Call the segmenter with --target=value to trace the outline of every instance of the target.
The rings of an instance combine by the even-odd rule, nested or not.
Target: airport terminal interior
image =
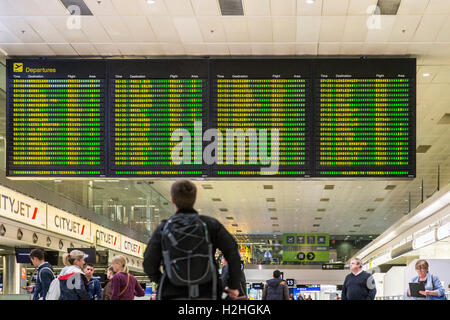
[[[116,255],[124,255],[131,272],[145,290],[145,296],[136,299],[153,299],[156,288],[143,270],[144,251],[156,227],[175,213],[170,188],[175,181],[188,178],[198,189],[194,207],[200,214],[216,218],[236,240],[246,279],[246,292],[250,300],[261,300],[264,286],[278,268],[294,299],[335,300],[340,294],[352,258],[361,258],[363,268],[376,281],[376,300],[403,300],[419,258],[428,261],[430,273],[437,276],[450,299],[450,0],[0,0],[0,300],[29,300],[33,297],[25,288],[36,283],[36,272],[28,257],[31,249],[42,248],[57,274],[63,268],[62,255],[72,249],[81,249],[95,266],[94,277],[105,285],[107,269]]]

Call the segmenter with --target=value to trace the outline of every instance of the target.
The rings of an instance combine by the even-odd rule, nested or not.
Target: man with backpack
[[[268,280],[264,288],[262,296],[262,300],[289,300],[289,290],[285,282],[280,278],[281,273],[278,269],[273,272],[273,279]]]
[[[231,235],[219,221],[211,217],[200,215],[193,208],[196,198],[196,186],[188,180],[174,182],[171,189],[172,202],[175,206],[177,212],[167,220],[162,221],[153,233],[145,252],[143,265],[145,273],[149,276],[150,280],[158,284],[158,299],[210,299],[215,300],[221,298],[222,288],[214,256],[217,249],[221,250],[229,264],[229,283],[228,296],[235,299],[238,295],[241,275],[239,254],[237,244]],[[164,272],[160,272],[161,263],[164,267]]]
[[[45,252],[41,249],[37,248],[30,251],[30,259],[32,263],[36,268],[37,278],[35,287],[27,287],[27,290],[34,293],[33,300],[45,300],[46,295],[51,283],[55,277],[53,270],[53,268],[49,263],[45,261]]]

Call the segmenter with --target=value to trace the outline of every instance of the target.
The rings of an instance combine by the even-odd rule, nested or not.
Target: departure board
[[[311,116],[310,85],[310,63],[306,60],[290,59],[292,60],[248,60],[244,61],[228,60],[211,60],[211,127],[218,129],[217,142],[212,175],[218,177],[275,176],[280,177],[307,177],[311,175],[310,155]]]
[[[339,59],[318,61],[315,71],[315,151],[315,162],[316,177],[415,177],[415,78],[416,68],[414,59],[386,59],[354,60]]]
[[[377,177],[385,179],[396,178],[414,178],[416,174],[416,60],[407,58],[317,59],[254,57],[250,58],[116,59],[7,59],[6,153],[7,161],[6,176],[13,179],[90,178],[94,177],[137,178],[181,177],[186,178],[342,178]]]
[[[208,65],[206,60],[190,59],[186,60],[116,61],[111,63],[109,67],[111,102],[111,146],[110,171],[112,176],[123,177],[137,176],[156,177],[170,177],[174,176],[199,177],[206,175],[206,169],[203,165],[202,156],[203,144],[202,140],[203,128],[207,125],[206,120]]]
[[[105,175],[105,118],[104,114],[105,102],[105,64],[100,61],[86,61],[82,63],[74,61],[50,61],[42,60],[8,60],[7,69],[7,142],[7,175],[11,177],[88,177]]]

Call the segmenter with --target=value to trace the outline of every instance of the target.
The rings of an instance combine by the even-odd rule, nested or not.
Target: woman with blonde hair
[[[61,271],[58,277],[60,286],[60,293],[59,300],[90,300],[90,296],[88,291],[87,280],[84,274],[83,269],[85,256],[83,251],[77,250],[73,250],[69,253],[65,253],[63,256],[63,262],[65,266]]]
[[[134,276],[130,274],[128,268],[126,258],[123,256],[119,255],[112,258],[112,268],[116,273],[111,281],[111,285],[112,291],[111,300],[133,300],[135,296],[141,297],[145,295],[144,291]]]

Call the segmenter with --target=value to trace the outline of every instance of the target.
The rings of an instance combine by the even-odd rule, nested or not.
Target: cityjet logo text
[[[38,213],[38,207],[33,207],[29,204],[20,200],[1,194],[0,209],[4,210],[5,212],[9,213],[28,218],[28,219],[35,220]]]
[[[177,129],[172,132],[171,141],[177,142],[172,149],[171,155],[171,159],[174,164],[201,164],[203,155],[203,161],[209,165],[215,164],[222,165],[269,165],[269,167],[261,167],[261,175],[272,175],[277,173],[279,168],[279,129],[271,129],[270,134],[270,145],[268,142],[268,130],[264,129],[257,130],[255,129],[225,129],[225,138],[219,129],[210,129],[206,130],[202,137],[202,121],[194,121],[194,131],[193,146],[192,141],[191,132],[186,129]],[[203,153],[201,149],[203,141],[212,142],[203,149]],[[246,157],[246,147],[248,144],[248,157]],[[194,149],[194,154],[192,155],[191,149]]]
[[[84,235],[85,227],[85,225],[60,216],[59,215],[55,215],[54,219],[54,223],[56,227],[63,231],[67,231],[73,233],[79,234],[80,235]]]
[[[124,251],[125,250],[135,253],[140,254],[140,246],[137,244],[132,243],[128,241],[124,241],[123,243],[124,247]]]
[[[117,236],[103,232],[99,230],[97,230],[96,233],[96,238],[97,242],[105,243],[111,245],[116,246],[117,240]]]

